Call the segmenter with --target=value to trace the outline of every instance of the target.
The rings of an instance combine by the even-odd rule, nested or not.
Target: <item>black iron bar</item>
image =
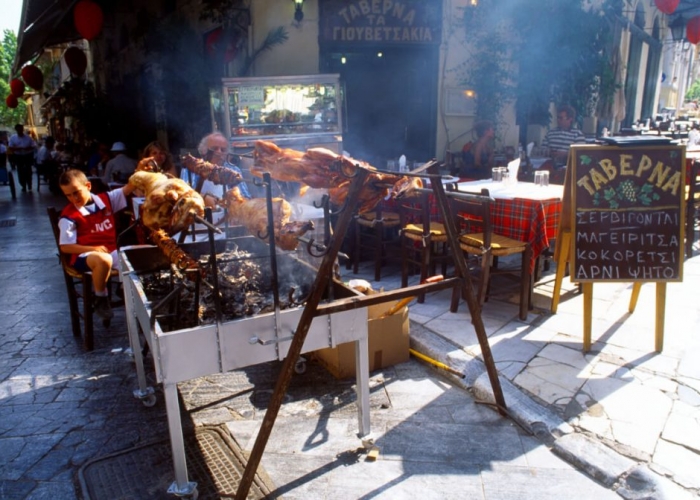
[[[347,209],[340,214],[334,234],[329,243],[329,250],[323,259],[319,267],[311,293],[307,301],[301,316],[286,357],[283,362],[279,376],[267,410],[244,472],[240,480],[236,496],[236,500],[246,500],[275,421],[293,375],[295,366],[300,355],[317,308],[326,289],[327,282],[331,279],[336,258],[342,242],[342,238],[350,224],[354,210]],[[364,168],[358,168],[357,174],[351,182],[347,198],[349,202],[348,207],[356,207],[363,184],[370,171]]]
[[[217,252],[214,230],[219,230],[211,224],[212,214],[210,207],[205,210],[205,216],[208,220],[207,228],[208,234],[210,256],[209,261],[214,300],[217,322],[217,323],[221,323],[223,315],[220,292],[219,288],[218,275]]]
[[[268,171],[263,174],[263,183],[266,189],[267,220],[268,220],[267,236],[269,245],[271,276],[271,284],[273,292],[274,306],[276,314],[276,320],[279,319],[280,300],[279,295],[279,282],[277,262],[276,244],[275,239],[273,206],[272,201],[271,175]]]
[[[209,229],[217,233],[217,234],[221,234],[224,232],[219,228],[217,227],[212,223],[207,220],[196,214],[194,214],[194,219],[196,222],[206,226]]]
[[[480,346],[498,410],[504,416],[508,416],[505,411],[506,405],[495,364],[481,314],[481,309],[475,296],[468,267],[459,243],[459,234],[447,198],[447,194],[441,182],[430,182],[448,237],[449,244],[452,249],[457,276],[462,279],[462,296],[466,299]],[[456,193],[448,193],[452,196]]]

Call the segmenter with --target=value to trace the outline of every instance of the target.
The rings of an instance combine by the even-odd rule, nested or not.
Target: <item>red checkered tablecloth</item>
[[[493,202],[491,216],[494,233],[517,240],[530,243],[532,250],[531,272],[534,270],[537,259],[550,245],[550,240],[556,238],[562,206],[562,200],[557,198],[541,200],[522,198],[497,199]],[[431,213],[438,221],[442,220],[435,200],[431,194]]]
[[[538,200],[519,198],[512,199],[495,199],[491,208],[491,220],[494,233],[517,240],[530,243],[532,251],[531,272],[534,272],[537,259],[550,245],[550,240],[556,238],[562,205],[561,199]],[[432,212],[437,215],[437,205]]]
[[[504,236],[530,243],[532,250],[532,256],[531,271],[534,271],[535,263],[540,254],[550,246],[550,240],[556,237],[562,205],[561,199],[536,200],[516,198],[514,199],[496,199],[492,207],[492,222],[495,233]]]

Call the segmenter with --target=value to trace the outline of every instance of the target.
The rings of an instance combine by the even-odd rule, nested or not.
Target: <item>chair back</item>
[[[71,269],[69,265],[69,256],[61,251],[60,246],[60,230],[58,225],[60,218],[61,211],[53,207],[47,207],[47,213],[49,217],[51,226],[55,240],[56,245],[57,249],[57,254],[60,260],[62,267],[66,270]],[[74,270],[75,275],[80,274],[75,271]]]
[[[401,228],[406,228],[409,224],[422,225],[422,232],[424,237],[430,236],[430,198],[428,193],[421,193],[416,196],[405,197],[397,199],[397,204]]]
[[[488,189],[483,189],[478,193],[458,190],[454,191],[455,195],[449,197],[452,216],[454,217],[455,225],[460,235],[472,233],[483,233],[484,248],[490,248],[492,236],[491,211],[491,200]]]

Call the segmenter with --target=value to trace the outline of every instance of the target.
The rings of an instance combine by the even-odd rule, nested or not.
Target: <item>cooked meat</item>
[[[144,194],[146,199],[141,207],[141,218],[144,225],[152,230],[163,229],[169,234],[177,233],[192,223],[195,215],[204,216],[204,202],[201,196],[183,180],[169,177],[165,174],[142,171],[133,173],[128,182]]]
[[[181,249],[173,239],[163,230],[154,230],[151,234],[151,239],[155,245],[159,247],[165,256],[181,271],[195,271],[200,269],[199,264],[191,256]]]
[[[255,144],[255,165],[251,170],[252,174],[261,177],[264,172],[269,172],[272,178],[282,181],[302,183],[312,188],[328,189],[331,203],[339,207],[345,202],[352,177],[358,168],[364,168],[372,171],[364,183],[358,210],[364,212],[371,210],[384,198],[388,196],[409,195],[412,187],[422,187],[421,179],[376,172],[375,168],[365,162],[337,154],[325,148],[312,148],[303,153],[295,150],[280,148],[272,142],[258,140]],[[389,191],[389,188],[398,184],[400,187]]]
[[[265,240],[269,239],[268,228],[267,200],[263,198],[247,199],[241,196],[237,187],[225,192],[224,198],[221,203],[228,211],[228,222],[232,225],[243,225],[252,235]],[[295,250],[298,244],[298,237],[313,229],[314,225],[312,221],[300,222],[289,222],[292,211],[291,205],[282,198],[272,198],[272,204],[275,244],[283,250]]]
[[[201,159],[199,159],[187,154],[182,157],[183,166],[193,173],[198,175],[205,179],[207,179],[216,184],[231,186],[237,185],[243,181],[242,177],[240,173],[225,167],[216,165]]]

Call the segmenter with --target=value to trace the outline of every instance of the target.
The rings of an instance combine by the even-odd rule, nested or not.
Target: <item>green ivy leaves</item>
[[[602,192],[598,191],[592,196],[593,205],[597,207],[608,205],[612,209],[616,209],[626,206],[634,206],[640,204],[643,206],[650,206],[652,202],[660,199],[660,196],[654,192],[654,184],[646,183],[641,186],[636,185],[632,180],[626,180],[621,182],[615,187],[606,188]]]

